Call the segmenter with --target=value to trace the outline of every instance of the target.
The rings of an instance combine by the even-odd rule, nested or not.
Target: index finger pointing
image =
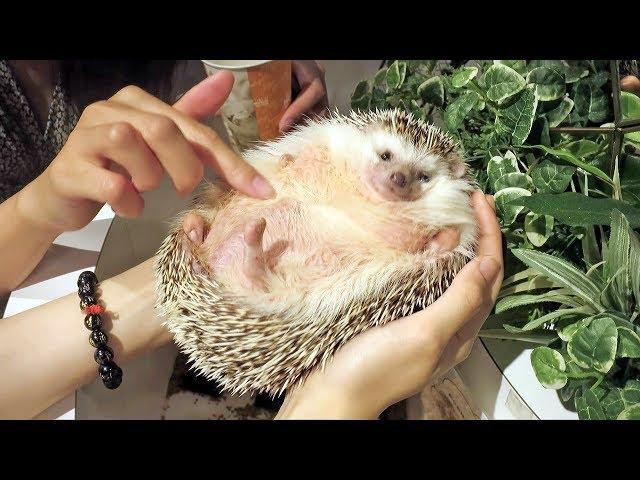
[[[269,182],[250,165],[232,151],[212,129],[147,93],[137,87],[126,87],[113,96],[112,100],[128,106],[148,112],[163,115],[169,118],[177,125],[184,136],[191,144],[196,153],[204,163],[209,165],[234,188],[247,195],[257,198],[273,198],[275,192]]]

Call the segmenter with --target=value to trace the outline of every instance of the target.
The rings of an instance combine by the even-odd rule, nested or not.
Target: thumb
[[[229,95],[234,83],[234,77],[232,73],[228,71],[222,71],[214,75],[208,77],[192,88],[179,99],[172,107],[191,117],[200,121],[215,114],[224,103]]]
[[[482,256],[471,261],[457,274],[452,283],[442,296],[426,309],[413,315],[422,320],[432,333],[436,333],[443,339],[447,340],[457,332],[468,322],[484,314],[486,310],[492,307],[492,298],[501,268],[501,262],[490,255]]]

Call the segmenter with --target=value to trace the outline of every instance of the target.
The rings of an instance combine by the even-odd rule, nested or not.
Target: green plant
[[[534,350],[532,361],[537,377],[545,387],[559,389],[564,401],[573,398],[580,418],[634,418],[640,414],[640,373],[634,347],[640,349],[637,322],[640,309],[637,285],[639,247],[633,229],[640,227],[640,132],[626,134],[620,157],[612,157],[612,137],[596,127],[610,127],[613,113],[609,61],[499,60],[471,61],[459,66],[436,60],[389,61],[372,79],[359,82],[351,99],[353,109],[402,108],[423,119],[438,124],[456,138],[481,189],[494,195],[506,246],[505,252],[506,277],[491,323],[504,324],[502,328],[482,331],[483,336],[545,344]],[[623,92],[619,101],[622,119],[640,118],[640,97]],[[592,127],[588,135],[576,137],[555,127]]]
[[[525,339],[528,333],[545,326],[550,335],[542,342],[535,336],[535,342],[551,344],[555,347],[541,346],[534,349],[530,358],[535,373],[542,386],[558,390],[565,401],[573,398],[580,418],[595,419],[640,418],[640,328],[634,323],[640,313],[640,241],[621,212],[614,210],[611,221],[611,233],[602,254],[602,261],[584,273],[568,262],[558,257],[530,250],[519,249],[512,252],[530,268],[507,281],[495,308],[496,315],[537,303],[554,303],[560,307],[544,315],[524,322],[517,326],[512,323],[504,325],[505,331]],[[547,286],[541,286],[540,279],[547,282]]]

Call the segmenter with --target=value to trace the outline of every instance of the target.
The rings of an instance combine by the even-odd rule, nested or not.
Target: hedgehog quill
[[[429,305],[443,293],[455,275],[473,255],[477,228],[469,197],[475,187],[451,138],[435,127],[397,109],[367,113],[333,114],[330,118],[313,120],[275,141],[264,143],[245,153],[243,157],[271,182],[278,194],[271,200],[257,200],[232,191],[222,180],[206,185],[190,210],[179,217],[158,252],[156,269],[157,307],[182,351],[189,357],[194,369],[233,393],[268,393],[276,396],[304,380],[313,369],[322,368],[345,342],[364,330],[400,318]]]

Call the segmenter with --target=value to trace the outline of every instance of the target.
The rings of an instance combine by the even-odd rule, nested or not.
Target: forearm
[[[97,376],[97,365],[93,358],[95,350],[88,342],[89,332],[83,324],[84,315],[79,309],[79,299],[76,293],[0,321],[0,377],[2,384],[0,391],[0,418],[31,418]],[[128,381],[124,364],[130,358],[158,347],[169,342],[171,337],[154,311],[155,292],[153,286],[153,258],[126,272],[100,283],[98,297],[106,308],[103,328],[109,339],[108,346],[114,350],[115,360],[124,370],[124,382]]]
[[[5,294],[13,290],[24,281],[37,265],[59,233],[45,227],[37,225],[29,220],[20,201],[22,192],[18,192],[0,205],[0,264],[2,268],[0,275],[0,295]]]
[[[378,418],[382,410],[364,399],[354,399],[346,397],[344,392],[338,392],[330,390],[314,377],[313,372],[302,386],[297,387],[288,392],[283,404],[274,420],[372,420]]]

